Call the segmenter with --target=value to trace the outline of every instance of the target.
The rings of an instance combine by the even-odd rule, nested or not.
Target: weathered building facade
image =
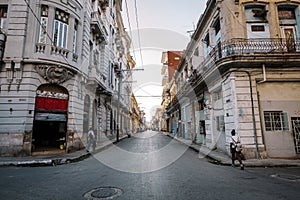
[[[163,115],[162,108],[156,108],[154,115],[153,115],[150,124],[151,122],[151,129],[157,131],[161,131],[162,127],[162,118],[163,120],[162,115]]]
[[[130,124],[129,111],[125,109],[130,105],[131,99],[129,95],[121,100],[115,97],[119,93],[131,93],[131,86],[124,84],[118,87],[123,78],[131,76],[129,70],[134,62],[128,60],[129,56],[130,40],[124,30],[120,12],[121,12],[122,0],[93,0],[89,1],[69,0],[49,1],[37,0],[33,1],[11,0],[5,0],[0,2],[0,10],[7,14],[1,16],[1,30],[6,34],[5,50],[1,61],[0,82],[1,89],[0,94],[0,155],[29,155],[43,151],[54,151],[58,153],[62,153],[82,148],[85,144],[88,127],[94,127],[98,142],[110,135],[114,136],[116,128],[115,124],[120,122],[121,132]]]
[[[179,111],[175,112],[175,107],[173,107],[172,115],[169,110],[169,115],[168,117],[167,111],[167,107],[176,95],[177,91],[176,85],[174,81],[174,76],[177,71],[178,66],[181,61],[184,51],[167,51],[162,53],[161,63],[163,64],[161,72],[161,74],[163,77],[162,84],[163,88],[162,97],[162,104],[161,102],[162,110],[162,120],[161,125],[162,131],[167,131],[172,133],[176,135],[178,131],[178,117]]]
[[[141,122],[142,117],[141,115],[141,111],[135,96],[136,95],[132,94],[131,99],[131,104],[132,102],[131,106],[132,110],[131,108],[131,124],[130,129],[132,133],[137,133],[140,129],[142,125],[142,120]]]
[[[175,110],[180,110],[180,126],[182,137],[196,141],[203,144],[212,149],[217,149],[229,153],[230,131],[235,128],[240,135],[243,146],[243,152],[246,158],[273,157],[300,158],[299,144],[300,94],[298,89],[300,85],[300,49],[299,45],[300,29],[300,1],[296,0],[289,1],[285,0],[208,0],[206,9],[199,20],[195,31],[191,38],[182,61],[178,68],[178,72],[175,76],[175,80],[178,91],[175,100],[170,102],[167,109],[171,115]]]

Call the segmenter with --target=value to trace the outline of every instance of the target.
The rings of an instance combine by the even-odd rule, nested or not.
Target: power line
[[[137,98],[160,98],[163,96],[155,95],[133,95]],[[132,96],[130,95],[122,95],[125,96]]]
[[[146,98],[144,97],[151,98],[161,98],[163,96],[156,96],[152,95],[154,96],[150,96],[144,95],[146,96],[141,95],[138,95],[134,97],[139,97],[137,98],[141,97]]]
[[[28,0],[24,0],[27,5],[28,9],[29,8],[33,15],[36,19],[38,22],[41,27],[42,25],[42,24],[38,17],[36,15],[27,1]],[[52,42],[53,42],[51,37],[47,31],[46,29],[45,32],[47,36],[50,40]]]
[[[129,28],[130,32],[129,31],[131,43],[134,50],[134,45],[132,41],[132,30],[130,21],[129,17],[129,13],[128,8],[127,0],[125,0],[126,10],[126,14]],[[136,57],[135,52],[133,49],[134,60],[136,60]]]
[[[135,12],[136,21],[138,36],[139,49],[141,61],[141,65],[143,68],[143,61],[141,49],[141,45],[140,34],[139,28],[138,15],[137,8],[137,4],[136,0],[134,0]]]
[[[142,91],[150,96],[154,96],[152,94],[144,89],[139,85],[137,85],[138,89]],[[134,84],[136,84],[135,82]]]
[[[34,12],[33,10],[27,1],[28,0],[24,0],[24,1],[29,9],[30,9],[31,12],[41,27],[43,26],[41,22],[37,16]],[[46,35],[50,40],[52,44],[54,43],[51,37],[47,31],[46,29],[45,31]],[[69,66],[70,64],[66,58],[62,55],[61,55],[65,61],[66,61]]]

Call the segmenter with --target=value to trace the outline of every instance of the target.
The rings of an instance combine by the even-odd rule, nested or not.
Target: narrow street
[[[152,131],[146,131],[120,141],[118,144],[102,151],[83,161],[64,165],[49,167],[0,167],[0,193],[1,199],[87,199],[101,199],[173,199],[261,199],[265,200],[274,199],[298,199],[300,192],[300,168],[247,168],[243,171],[233,167],[216,165],[211,163],[205,158],[199,159],[199,155],[185,146],[160,133]],[[116,190],[115,198],[109,198]]]
[[[298,200],[300,195],[300,0],[191,0],[187,1],[161,0],[138,1],[108,0],[81,1],[77,0],[44,1],[38,0],[1,0],[0,5],[0,199],[41,200],[113,199],[136,200],[219,200],[224,199],[253,200]],[[235,157],[239,162],[233,163]]]

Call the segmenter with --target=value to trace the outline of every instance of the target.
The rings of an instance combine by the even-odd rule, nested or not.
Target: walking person
[[[91,144],[94,152],[95,150],[96,145],[95,134],[92,127],[91,127],[88,132],[88,136],[87,141],[86,151],[89,152],[89,151]]]
[[[239,135],[235,132],[235,130],[234,128],[231,132],[230,150],[231,153],[232,163],[233,168],[235,165],[235,160],[237,159],[239,161],[241,170],[244,170],[244,166],[242,162],[242,157],[241,150],[242,152],[240,141]]]

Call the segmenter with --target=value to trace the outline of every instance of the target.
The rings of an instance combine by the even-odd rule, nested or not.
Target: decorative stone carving
[[[103,11],[107,10],[106,9],[109,5],[109,0],[99,0],[100,6]]]
[[[124,55],[125,49],[121,36],[120,32],[118,31],[116,31],[115,37],[115,41],[118,52],[119,50],[120,57]]]
[[[74,76],[74,73],[70,70],[66,68],[61,66],[51,65],[37,65],[36,67],[35,65],[35,70],[45,79],[49,82],[59,84],[64,82],[70,79]]]

